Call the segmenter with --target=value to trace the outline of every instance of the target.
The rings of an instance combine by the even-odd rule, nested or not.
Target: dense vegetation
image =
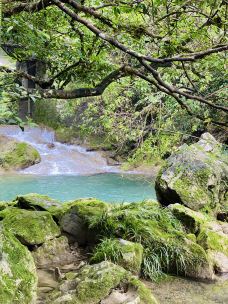
[[[1,102],[0,115],[1,122],[22,123],[17,117],[17,99],[28,96],[36,104],[35,121],[56,128],[60,137],[67,126],[69,140],[75,136],[89,139],[92,145],[105,147],[116,151],[117,155],[127,156],[131,164],[165,158],[172,148],[189,139],[189,135],[197,136],[207,129],[220,136],[225,141],[224,131],[227,126],[227,82],[226,78],[227,24],[227,0],[207,0],[188,1],[184,0],[104,1],[90,0],[86,1],[66,0],[3,1],[2,47],[14,59],[21,62],[33,59],[40,61],[44,64],[46,71],[45,75],[32,75],[25,71],[15,71],[9,68],[1,67]],[[35,82],[37,88],[25,90],[17,80],[23,78]]]

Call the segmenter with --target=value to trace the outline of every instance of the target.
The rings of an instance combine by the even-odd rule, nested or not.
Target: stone
[[[23,244],[28,245],[38,245],[43,243],[60,235],[60,229],[54,221],[52,217],[48,212],[44,211],[35,211],[20,209],[13,207],[8,207],[0,212],[0,218],[3,218],[2,222],[4,227],[16,236]]]
[[[34,251],[32,253],[37,268],[51,268],[63,265],[72,264],[70,263],[74,262],[75,258],[71,251],[67,238],[64,236],[60,236],[62,237],[52,239],[47,241],[39,247]]]
[[[18,208],[35,210],[40,211],[51,211],[56,209],[54,208],[61,208],[61,203],[58,201],[54,199],[53,199],[46,195],[42,195],[34,193],[28,193],[30,194],[16,196],[18,197],[14,200],[15,204]]]
[[[227,193],[228,173],[228,165],[227,158],[222,153],[221,146],[209,133],[205,133],[201,137],[198,143],[193,144],[189,146],[185,144],[181,146],[178,150],[167,159],[166,163],[156,178],[155,188],[159,202],[165,205],[179,203],[186,206],[195,211],[202,210],[208,211],[213,210],[215,214],[221,205],[227,204]]]
[[[172,211],[172,212],[177,219],[180,220],[183,225],[184,225],[188,232],[193,233],[195,234],[199,232],[201,224],[206,222],[208,220],[206,216],[202,213],[201,212],[197,212],[186,207],[180,204],[172,204],[167,207]]]
[[[210,258],[213,263],[214,268],[216,273],[219,274],[221,274],[228,273],[228,256],[221,252],[210,250],[208,250],[208,254]]]
[[[95,199],[85,199],[83,200],[78,200],[72,203],[70,209],[65,212],[61,218],[60,222],[60,226],[63,231],[73,236],[75,241],[80,245],[84,245],[91,242],[95,242],[95,234],[89,229],[88,224],[88,218],[91,222],[92,217],[99,216],[104,212],[108,210],[108,205],[105,203]]]
[[[217,223],[211,222],[212,223],[208,223],[201,227],[201,231],[197,237],[197,243],[201,245],[205,250],[212,250],[223,253],[224,254],[228,257],[228,235],[223,232],[222,226]]]
[[[36,270],[34,262],[31,254],[28,249],[19,242],[8,230],[3,227],[2,223],[0,223],[0,303],[9,304],[15,303],[32,304],[36,304],[37,279]]]
[[[112,294],[113,290],[120,291],[122,290],[122,297],[124,293],[121,285],[127,286],[127,290],[133,290],[134,292],[128,294],[129,300],[133,300],[140,299],[133,303],[152,304],[156,304],[158,303],[151,293],[151,291],[141,282],[137,278],[133,276],[123,268],[108,261],[105,261],[98,264],[85,266],[77,275],[76,278],[67,282],[66,281],[61,284],[58,291],[53,292],[49,299],[48,303],[74,303],[81,304],[112,303],[107,301],[108,297]],[[127,297],[124,297],[122,302],[117,302],[118,304],[131,303],[130,301],[126,302]],[[129,299],[131,294],[133,299]]]
[[[124,268],[128,270],[134,274],[139,274],[141,270],[141,267],[143,259],[143,247],[141,244],[128,241],[121,239],[119,239],[119,244],[120,242],[122,256],[118,264]]]
[[[13,139],[8,138],[4,136],[0,136],[0,168],[4,169],[5,170],[16,170],[23,169],[38,163],[41,161],[41,158],[38,151],[30,145],[24,142],[19,142]]]

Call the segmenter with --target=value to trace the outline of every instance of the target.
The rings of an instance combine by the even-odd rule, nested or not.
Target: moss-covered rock
[[[156,304],[157,302],[148,288],[135,277],[134,277],[123,268],[110,262],[106,261],[101,263],[90,266],[91,265],[86,266],[71,280],[67,280],[63,281],[59,288],[59,291],[53,293],[49,303],[58,303],[62,302],[67,303],[88,304],[107,303],[113,303],[111,302],[106,302],[111,295],[112,290],[114,289],[118,290],[123,284],[127,290],[131,288],[135,290],[134,300],[138,299],[137,303],[146,304]],[[121,304],[128,303],[127,298],[122,302],[118,302]]]
[[[62,215],[60,221],[60,226],[62,230],[72,235],[79,244],[84,245],[90,241],[95,242],[95,231],[92,232],[89,228],[89,221],[91,222],[94,218],[98,217],[108,210],[109,205],[101,201],[94,199],[84,199],[80,200],[63,205],[62,210],[67,210]]]
[[[16,196],[18,197],[14,200],[16,206],[23,209],[28,209],[40,211],[48,211],[53,212],[57,209],[62,207],[62,204],[58,201],[54,199],[53,199],[46,195],[42,195],[35,193],[28,193],[30,194]]]
[[[61,237],[53,239],[47,241],[39,247],[34,251],[32,253],[35,263],[38,268],[42,268],[59,267],[59,266],[69,264],[76,260],[70,249],[67,238],[65,236],[61,236]]]
[[[169,208],[177,219],[181,221],[181,222],[186,228],[190,233],[194,233],[194,234],[198,233],[202,224],[207,222],[209,219],[209,217],[203,213],[194,211],[180,204],[173,204],[169,205]]]
[[[2,136],[0,136],[0,168],[2,168],[6,170],[14,170],[23,169],[35,164],[39,163],[41,160],[41,158],[38,151],[30,145],[26,143],[22,142],[18,142],[15,140]]]
[[[228,169],[228,164],[222,156],[221,147],[219,143],[208,133],[204,133],[199,142],[189,146],[185,144],[179,148],[179,150],[168,158],[165,166],[161,170],[156,180],[156,184],[155,186],[158,199],[162,204],[167,205],[175,203],[180,203],[196,211],[203,209],[209,211],[212,209],[216,212],[219,208],[220,205],[224,204],[227,197]]]
[[[48,240],[52,239],[60,235],[60,229],[54,221],[50,213],[43,211],[33,211],[20,209],[13,207],[8,207],[0,212],[0,218],[3,218],[2,222],[5,228],[12,232],[22,243],[28,245],[32,245],[41,244]]]
[[[207,249],[212,250],[224,253],[228,258],[228,235],[223,232],[222,228],[218,223],[214,222],[211,223],[208,223],[203,226],[197,238],[197,241],[204,249],[209,250]]]
[[[37,277],[36,272],[35,265],[31,254],[26,247],[21,244],[10,232],[5,229],[0,222],[0,303],[9,304],[15,303],[16,304],[36,304]]]

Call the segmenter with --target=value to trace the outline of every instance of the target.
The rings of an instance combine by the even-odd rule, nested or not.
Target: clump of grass
[[[141,243],[144,248],[144,255],[142,269],[143,276],[156,280],[166,273],[179,274],[185,274],[186,270],[189,266],[200,262],[200,256],[198,261],[195,254],[190,250],[186,242],[186,233],[180,221],[175,218],[169,209],[163,208],[156,202],[143,202],[141,203],[122,204],[117,206],[113,206],[110,210],[103,213],[96,217],[93,217],[90,222],[90,227],[99,231],[101,239],[106,239],[96,249],[94,256],[96,261],[104,259],[109,259],[115,262],[121,253],[117,243],[112,239],[117,238],[122,238],[131,241]]]
[[[104,260],[108,260],[113,262],[116,263],[119,261],[122,256],[121,246],[119,241],[116,239],[104,238],[101,243],[98,244],[95,248],[92,256],[90,261],[93,263],[98,263]]]

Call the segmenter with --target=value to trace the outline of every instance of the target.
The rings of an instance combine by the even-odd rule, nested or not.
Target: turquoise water
[[[133,175],[107,174],[97,174],[99,175],[85,176],[65,176],[61,175],[53,176],[38,176],[30,175],[0,176],[0,200],[13,200],[18,194],[34,193],[45,194],[60,201],[64,201],[87,197],[94,197],[109,202],[133,202],[148,199],[155,199],[156,197],[153,182],[144,177]]]

